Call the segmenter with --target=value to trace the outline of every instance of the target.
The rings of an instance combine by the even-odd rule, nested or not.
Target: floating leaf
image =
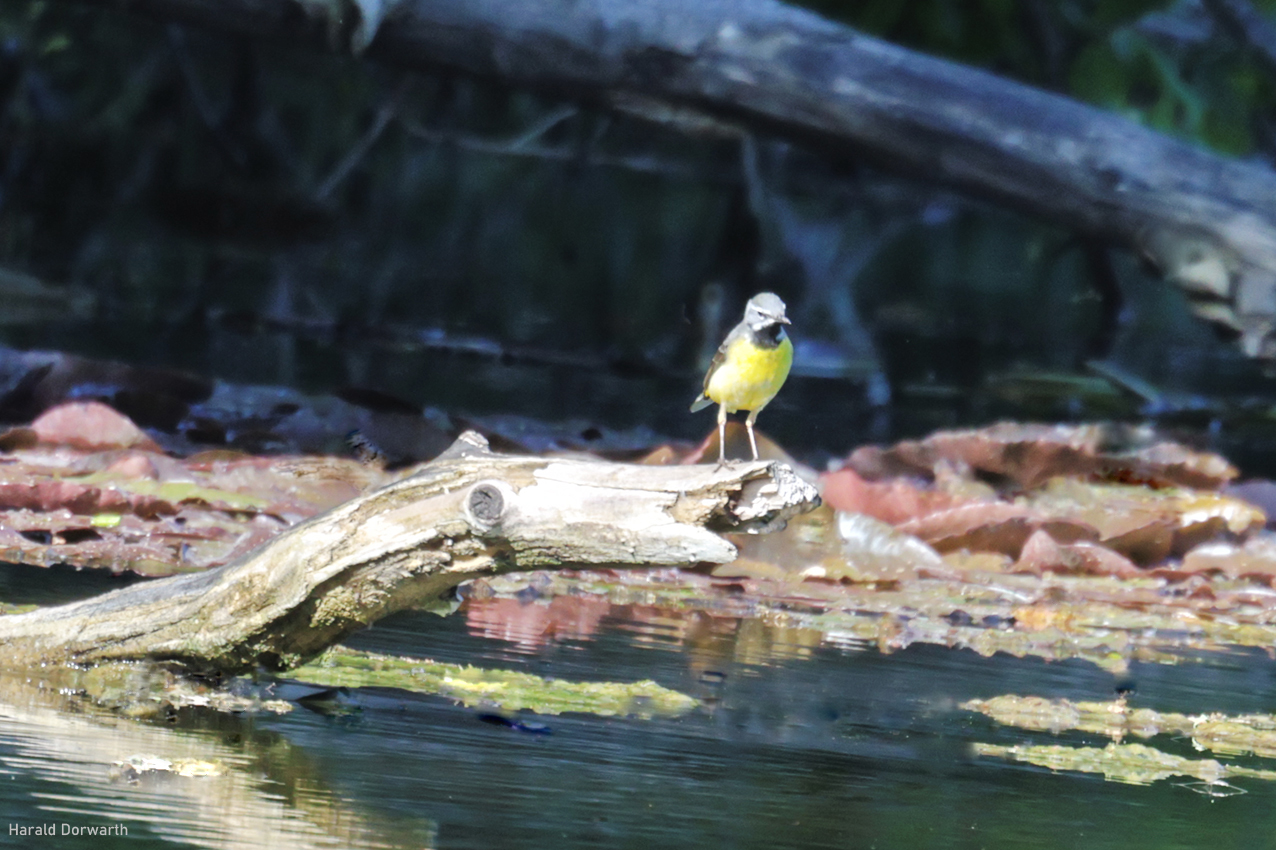
[[[1255,769],[1226,765],[1212,759],[1192,759],[1173,755],[1143,744],[1111,744],[1103,748],[1075,747],[1059,745],[1023,745],[1009,746],[975,743],[974,754],[1034,764],[1056,770],[1066,770],[1102,774],[1107,780],[1131,784],[1146,784],[1178,776],[1196,778],[1209,785],[1226,785],[1225,780],[1231,778],[1251,778],[1271,781],[1276,779],[1276,771]]]
[[[1141,574],[1139,568],[1127,558],[1112,550],[1088,541],[1080,541],[1073,543],[1058,543],[1045,529],[1038,529],[1025,541],[1015,565],[1016,570],[1040,575],[1047,572],[1060,573],[1073,573],[1133,577]]]
[[[137,448],[149,451],[158,451],[158,445],[128,418],[102,403],[92,401],[66,403],[53,407],[42,414],[31,424],[30,429],[42,443],[67,446],[88,451]]]
[[[141,449],[87,452],[64,446],[50,449],[43,446],[10,452],[0,466],[0,559],[43,566],[62,563],[155,575],[201,569],[223,563],[258,546],[288,526],[355,497],[363,488],[389,479],[379,469],[336,458],[192,458],[184,461]]]
[[[928,487],[907,478],[899,478],[883,481],[868,481],[850,467],[821,475],[822,499],[827,505],[841,512],[863,514],[894,524],[929,515],[961,504],[967,500],[932,487]]]
[[[646,717],[682,715],[699,704],[694,698],[663,687],[650,680],[632,683],[580,682],[547,679],[523,672],[495,670],[416,659],[387,656],[335,647],[310,663],[291,671],[290,675],[305,682],[332,687],[394,687],[417,692],[445,695],[470,706],[493,705],[509,711],[528,709],[540,714],[588,713],[606,716],[629,715]]]
[[[1248,577],[1261,577],[1271,581],[1276,579],[1276,538],[1268,533],[1245,541],[1242,545],[1224,541],[1217,541],[1204,544],[1193,549],[1184,556],[1181,567],[1182,572],[1189,573],[1218,572],[1233,578]]]
[[[898,530],[917,536],[941,552],[961,550],[1000,552],[1016,558],[1031,535],[1042,528],[1048,530],[1053,538],[1070,542],[1095,538],[1095,530],[1084,522],[1055,517],[1021,504],[991,501],[966,504],[920,517],[898,524]]]
[[[1074,730],[1101,734],[1118,742],[1129,736],[1148,739],[1161,734],[1190,737],[1195,748],[1232,756],[1253,755],[1265,758],[1276,758],[1276,715],[1228,715],[1217,713],[1194,715],[1163,713],[1144,708],[1131,708],[1125,701],[1099,702],[1055,700],[1032,696],[1005,695],[983,700],[971,700],[961,705],[962,709],[983,714],[1001,724],[1029,730],[1057,733]]]
[[[1043,425],[1005,422],[979,429],[939,432],[919,441],[905,441],[887,449],[864,447],[853,452],[848,464],[870,480],[897,475],[934,475],[937,464],[946,463],[1009,480],[1019,487],[1031,489],[1057,476],[1074,476],[1162,485],[1174,484],[1202,488],[1217,487],[1237,476],[1237,470],[1216,454],[1197,452],[1176,444],[1158,441],[1150,430],[1118,425]]]
[[[1046,515],[1094,528],[1103,544],[1141,564],[1156,564],[1166,559],[1171,553],[1185,551],[1198,542],[1224,532],[1242,534],[1262,527],[1267,520],[1261,510],[1239,499],[1216,493],[1177,488],[1161,489],[1129,485],[1092,483],[1066,478],[1054,478],[1044,489],[1024,498],[1023,503]]]

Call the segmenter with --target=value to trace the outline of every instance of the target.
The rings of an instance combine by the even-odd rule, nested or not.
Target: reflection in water
[[[820,645],[825,638],[818,630],[773,623],[761,618],[711,613],[698,609],[673,609],[659,606],[614,603],[603,597],[566,595],[533,600],[505,597],[466,600],[463,606],[468,630],[475,637],[506,641],[522,653],[533,654],[551,645],[590,640],[604,627],[626,633],[635,645],[686,653],[693,668],[731,661],[747,665],[765,665],[773,662],[808,657],[811,649]]]
[[[976,756],[976,745],[1007,748],[1058,743],[1093,750],[1107,742],[1086,732],[1012,728],[962,707],[962,702],[1013,693],[1077,700],[1111,700],[1114,678],[1091,663],[993,656],[917,644],[890,654],[841,649],[779,619],[713,611],[686,614],[633,598],[621,605],[468,602],[463,617],[404,611],[351,640],[360,649],[509,668],[560,679],[647,679],[706,698],[706,709],[656,721],[568,714],[547,718],[516,715],[534,726],[483,723],[484,709],[382,687],[350,690],[350,713],[330,718],[307,711],[252,719],[183,711],[174,726],[152,725],[97,713],[72,697],[0,679],[0,810],[22,825],[56,821],[129,824],[129,837],[93,843],[95,847],[368,847],[583,850],[600,847],[878,848],[882,850],[1085,847],[1089,850],[1270,846],[1276,823],[1276,785],[1239,774],[1229,781],[1248,794],[1204,797],[1166,782],[1143,787],[1108,783],[1073,770]],[[1129,675],[1138,686],[1130,703],[1181,712],[1256,712],[1276,702],[1276,664],[1257,653],[1177,667],[1133,662]],[[111,763],[140,754],[218,762],[226,772],[216,777],[143,776],[136,785],[109,781]],[[1200,759],[1186,740],[1158,734],[1146,742],[1178,757]],[[282,684],[277,696],[293,699],[315,689]],[[1243,765],[1260,768],[1271,764],[1245,755]]]
[[[315,848],[336,846],[366,848],[401,846],[406,835],[387,834],[365,814],[320,783],[306,754],[275,734],[254,733],[250,723],[230,717],[215,718],[223,728],[210,730],[182,730],[135,721],[97,710],[84,702],[21,677],[4,676],[0,678],[0,763],[14,784],[5,783],[4,808],[12,823],[29,828],[51,823],[71,827],[123,825],[119,846],[136,846],[137,839],[152,836],[206,848]],[[182,776],[170,772],[146,771],[138,775],[118,768],[118,763],[142,756],[206,762],[214,775]],[[420,847],[430,831],[427,826],[413,843]]]
[[[588,639],[596,633],[602,620],[612,607],[606,599],[576,596],[557,596],[547,601],[540,600],[528,602],[515,598],[493,598],[471,601],[467,610],[466,619],[472,634],[485,638],[507,641],[526,652],[533,652],[549,643]]]
[[[972,652],[918,645],[889,654],[805,643],[811,635],[759,619],[702,612],[685,616],[660,606],[616,605],[600,618],[587,639],[554,630],[549,601],[537,598],[516,608],[469,600],[464,619],[408,613],[370,629],[356,643],[380,652],[427,644],[434,658],[453,662],[477,659],[563,678],[651,679],[705,699],[705,710],[673,720],[640,721],[563,716],[546,719],[554,734],[534,737],[397,698],[372,706],[379,743],[369,727],[355,731],[364,768],[400,763],[398,785],[368,777],[366,793],[423,801],[439,822],[439,846],[450,848],[648,846],[675,847],[912,848],[1134,848],[1268,846],[1276,791],[1253,778],[1235,781],[1250,793],[1214,802],[1231,808],[1225,815],[1195,808],[1209,799],[1168,783],[1135,788],[1025,764],[976,757],[976,744],[1016,745],[1025,735],[960,708],[964,700],[1015,691],[1098,699],[1111,698],[1114,677],[1091,664],[980,656]],[[1137,699],[1215,709],[1245,693],[1251,707],[1276,696],[1271,664],[1249,656],[1233,666],[1167,667],[1136,662]],[[502,633],[495,611],[516,611],[524,621],[542,617],[538,630],[521,645],[481,636]],[[455,768],[444,776],[425,774],[415,749]],[[1158,745],[1190,757],[1190,742],[1161,740]],[[1033,742],[1052,743],[1056,737],[1041,731]]]

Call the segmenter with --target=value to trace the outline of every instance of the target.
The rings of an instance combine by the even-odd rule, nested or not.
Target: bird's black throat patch
[[[754,341],[759,347],[767,349],[773,349],[779,346],[785,335],[783,323],[773,322],[757,330],[752,330],[752,336]]]

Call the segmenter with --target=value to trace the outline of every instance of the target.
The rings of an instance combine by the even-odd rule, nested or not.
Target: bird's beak
[[[787,325],[791,325],[791,320],[784,316],[782,316],[777,320],[781,323]]]

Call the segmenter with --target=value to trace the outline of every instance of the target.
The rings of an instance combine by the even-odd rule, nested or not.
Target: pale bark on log
[[[416,473],[290,529],[241,561],[204,573],[177,576],[129,587],[77,603],[0,618],[1,661],[8,665],[42,662],[90,663],[139,659],[175,662],[196,671],[236,672],[256,668],[287,669],[391,612],[433,599],[467,579],[511,571],[543,568],[677,566],[730,562],[737,552],[720,531],[766,531],[819,504],[815,489],[783,464],[758,461],[721,466],[639,466],[598,461],[496,455],[479,435],[467,432],[441,457]]]
[[[899,48],[774,0],[575,0],[81,0],[234,33],[361,50],[387,64],[410,69],[451,69],[603,105],[649,102],[780,135],[841,155],[853,155],[912,176],[937,181],[1144,253],[1187,291],[1200,315],[1238,333],[1249,355],[1276,358],[1276,173],[1263,165],[1226,159],[1099,109],[969,67]]]

